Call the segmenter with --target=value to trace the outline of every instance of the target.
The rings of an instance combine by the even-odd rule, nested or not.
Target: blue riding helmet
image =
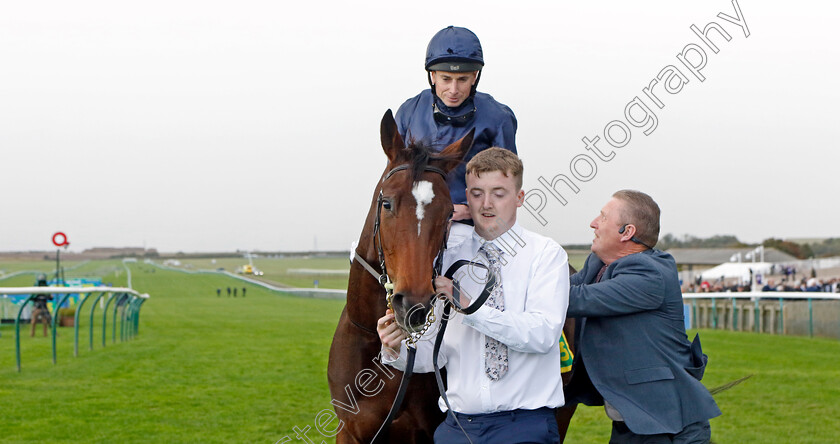
[[[441,30],[433,36],[428,45],[425,63],[426,71],[468,72],[481,70],[484,64],[482,47],[478,38],[475,34],[466,28],[450,26]]]

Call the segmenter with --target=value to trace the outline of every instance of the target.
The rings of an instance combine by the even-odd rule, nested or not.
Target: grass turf
[[[225,276],[188,274],[159,270],[143,263],[131,265],[133,286],[153,298],[142,307],[139,336],[128,342],[111,343],[109,325],[107,348],[101,348],[101,315],[95,320],[94,351],[87,350],[87,317],[82,322],[79,358],[72,357],[73,329],[59,329],[58,364],[52,365],[49,339],[28,337],[28,328],[22,338],[22,373],[15,372],[13,329],[5,324],[0,331],[0,400],[4,412],[0,427],[0,442],[275,442],[287,435],[294,438],[293,427],[310,427],[309,437],[320,443],[313,423],[318,412],[331,408],[326,379],[327,353],[343,301],[293,298],[248,285],[247,298],[215,297],[215,288],[243,284]],[[840,440],[840,341],[826,339],[776,336],[704,330],[700,335],[711,362],[703,382],[710,388],[751,373],[754,378],[716,397],[725,415],[712,421],[713,439],[719,443],[826,443]],[[607,443],[610,425],[600,407],[581,407],[574,418],[567,443]],[[103,281],[125,285],[125,274],[120,263],[111,261],[86,263],[78,272],[102,272]]]
[[[27,330],[22,338],[22,373],[15,372],[13,328],[5,324],[0,339],[0,397],[5,408],[0,430],[0,442],[276,442],[291,425],[312,420],[308,410],[318,398],[325,409],[330,406],[325,376],[326,353],[343,302],[285,297],[249,285],[246,298],[215,297],[216,286],[230,285],[231,278],[155,270],[142,263],[132,265],[134,289],[151,294],[151,300],[142,307],[139,336],[128,342],[112,344],[109,325],[107,348],[101,349],[101,329],[94,329],[94,351],[87,351],[87,328],[80,333],[80,357],[72,357],[73,329],[59,329],[58,364],[52,365],[49,338],[30,338]],[[108,276],[117,285],[124,285],[125,272]]]

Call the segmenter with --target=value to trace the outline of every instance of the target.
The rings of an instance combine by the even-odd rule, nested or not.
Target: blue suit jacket
[[[636,434],[677,433],[689,424],[706,420],[721,414],[711,394],[700,382],[707,360],[700,347],[699,336],[690,344],[685,331],[683,305],[675,261],[671,255],[657,250],[647,250],[620,259],[609,265],[599,283],[594,282],[603,263],[596,255],[590,254],[582,270],[571,277],[569,316],[581,318],[576,336],[577,352],[571,390],[567,399],[569,403],[583,403],[589,405],[602,405],[604,398],[621,413],[629,429]]]

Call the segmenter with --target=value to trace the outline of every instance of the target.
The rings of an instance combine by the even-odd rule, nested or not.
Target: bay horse
[[[346,304],[338,323],[329,354],[328,378],[333,405],[339,421],[336,443],[369,444],[387,415],[400,383],[400,372],[379,362],[380,342],[376,329],[377,320],[384,315],[387,307],[385,284],[393,285],[392,306],[403,329],[413,332],[422,329],[435,296],[433,285],[433,265],[446,238],[448,222],[453,210],[445,175],[459,164],[472,146],[472,132],[447,147],[438,154],[422,144],[411,143],[406,148],[390,109],[383,116],[380,127],[381,145],[389,161],[374,191],[374,195],[355,254],[387,276],[387,281],[379,282],[367,271],[359,260],[353,260],[350,271]],[[381,442],[409,444],[432,443],[434,430],[445,417],[437,405],[437,387],[434,374],[416,374],[411,378],[402,407]]]
[[[336,434],[336,444],[370,444],[388,414],[400,384],[401,372],[378,361],[381,345],[376,329],[377,321],[388,308],[387,294],[393,293],[390,303],[402,328],[410,333],[422,332],[430,318],[429,311],[436,295],[433,286],[434,264],[446,242],[448,222],[453,210],[445,175],[459,164],[472,146],[473,131],[436,154],[424,144],[410,143],[406,148],[390,109],[381,119],[380,130],[381,144],[389,162],[377,184],[350,270],[346,304],[340,316],[330,349],[327,372],[332,402],[339,424],[330,424]],[[405,401],[390,426],[376,443],[432,444],[435,429],[446,417],[438,406],[438,389],[433,373],[412,375],[405,396]],[[558,409],[556,415],[564,437],[574,407]],[[363,262],[379,268],[366,271]],[[571,341],[574,329],[572,322],[571,330],[565,336]],[[380,274],[379,281],[372,274]]]

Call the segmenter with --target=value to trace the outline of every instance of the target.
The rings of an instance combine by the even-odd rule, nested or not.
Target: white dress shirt
[[[501,251],[504,311],[484,305],[471,315],[465,316],[452,310],[438,359],[439,366],[447,369],[447,395],[453,410],[460,413],[475,414],[545,407],[557,407],[564,404],[561,374],[561,360],[559,344],[569,299],[568,255],[554,240],[526,230],[515,224],[510,230],[492,241]],[[485,335],[492,337],[508,346],[509,369],[506,375],[497,381],[490,380],[485,373]],[[472,235],[450,244],[444,254],[443,271],[457,260],[464,259],[487,264],[487,260],[478,249],[485,241],[473,231]],[[433,372],[432,357],[434,341],[439,325],[439,321],[418,341],[414,373]],[[475,267],[464,266],[454,276],[473,301],[484,287],[485,270]],[[407,347],[403,341],[399,358],[383,352],[382,361],[402,371],[406,367]],[[443,303],[439,300],[435,310],[438,319],[442,313]],[[447,409],[441,398],[439,404],[442,411]]]

